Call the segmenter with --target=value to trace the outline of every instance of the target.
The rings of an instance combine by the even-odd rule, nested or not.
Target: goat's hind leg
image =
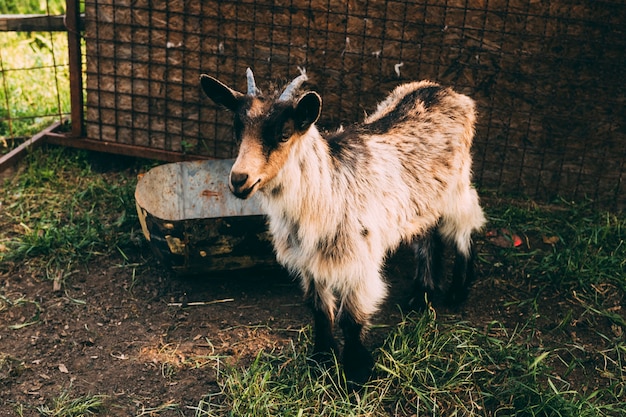
[[[426,309],[427,305],[427,300],[433,303],[433,299],[441,294],[441,281],[443,273],[443,255],[444,247],[441,237],[434,227],[423,235],[415,238],[412,243],[417,265],[414,279],[412,296],[409,302],[409,306],[413,309],[420,311]]]
[[[451,284],[446,294],[446,303],[453,306],[458,305],[466,300],[471,286],[474,280],[474,262],[475,254],[472,239],[472,233],[482,228],[486,221],[484,214],[479,204],[478,196],[475,189],[468,187],[447,215],[444,215],[440,223],[439,231],[446,243],[455,249],[455,259]]]
[[[471,238],[468,238],[469,242],[463,248],[455,247],[456,253],[451,284],[446,293],[446,304],[453,306],[457,306],[466,300],[471,286],[474,280],[474,262],[475,254]]]

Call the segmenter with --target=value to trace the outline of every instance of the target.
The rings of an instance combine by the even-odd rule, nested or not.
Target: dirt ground
[[[246,364],[261,350],[278,349],[298,339],[298,333],[305,330],[311,319],[310,312],[302,300],[300,288],[282,270],[251,271],[208,277],[180,277],[156,264],[146,244],[133,253],[124,267],[122,257],[97,258],[89,264],[73,270],[60,291],[54,291],[53,282],[38,272],[30,272],[27,264],[0,273],[0,293],[15,303],[10,309],[0,309],[0,353],[4,358],[0,373],[0,416],[16,415],[15,407],[22,404],[25,415],[39,415],[36,406],[49,405],[66,389],[72,397],[88,394],[106,394],[107,415],[129,416],[160,409],[160,416],[179,415],[179,411],[166,411],[167,405],[178,404],[187,416],[194,413],[184,407],[194,407],[207,394],[219,391],[216,379],[215,365]],[[466,321],[479,328],[496,319],[511,327],[527,321],[529,312],[520,306],[507,306],[506,302],[534,296],[532,285],[518,281],[519,271],[510,271],[498,263],[480,262],[479,277],[466,304],[460,312],[442,311],[442,315]],[[386,274],[391,285],[391,294],[374,323],[394,325],[402,317],[398,305],[404,306],[413,271],[412,257],[408,249],[402,249],[388,261]],[[562,299],[546,294],[543,298],[541,318],[537,322],[537,332],[546,334],[563,319]],[[370,333],[368,343],[373,348],[381,345],[390,328],[377,328]],[[488,257],[494,246],[481,237],[478,243],[482,258]],[[579,329],[578,337],[583,337],[584,329]],[[30,300],[18,304],[19,299]]]

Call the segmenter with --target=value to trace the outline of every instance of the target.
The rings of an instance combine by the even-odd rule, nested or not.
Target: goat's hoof
[[[332,352],[314,352],[311,356],[307,358],[307,362],[312,366],[316,366],[321,368],[328,369],[336,364],[335,354],[331,351]]]
[[[447,292],[445,299],[445,304],[449,307],[453,308],[458,307],[466,301],[468,297],[468,290],[465,288],[454,289],[454,288]]]
[[[374,366],[374,361],[370,352],[363,347],[351,350],[348,352],[344,351],[343,360],[343,364],[345,375],[349,385],[353,390],[363,385],[368,382],[372,375]]]
[[[413,311],[420,313],[428,310],[429,304],[433,298],[433,294],[423,291],[419,291],[414,293],[412,297],[408,303],[408,307]]]
[[[420,312],[424,312],[427,308],[427,304],[423,297],[416,296],[416,297],[411,298],[408,303],[408,308],[413,311]]]

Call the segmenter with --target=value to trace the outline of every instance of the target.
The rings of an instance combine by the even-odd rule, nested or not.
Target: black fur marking
[[[246,96],[245,100],[236,112],[234,123],[235,138],[239,144],[244,136],[244,130],[253,135],[258,134],[260,136],[263,152],[266,159],[284,142],[288,140],[295,133],[293,117],[294,109],[286,103],[277,103],[272,107],[268,113],[259,117],[251,117],[247,115],[252,105],[252,99]]]
[[[365,238],[367,238],[369,234],[369,230],[368,229],[364,227],[365,228],[362,228],[361,232],[361,236]]]
[[[344,166],[354,171],[360,162],[369,160],[370,153],[358,131],[355,127],[350,127],[327,137],[327,141],[331,157],[336,166]]]
[[[241,143],[245,126],[249,126],[250,122],[251,122],[249,117],[247,117],[247,112],[252,104],[252,99],[246,95],[245,97],[241,99],[240,104],[235,114],[233,128],[234,126],[234,130],[235,138],[237,143]]]
[[[325,312],[314,306],[314,321],[315,325],[314,338],[315,336],[314,349],[314,353],[330,353],[338,350],[335,339],[334,340],[332,329],[332,324]]]
[[[335,241],[337,237],[336,235],[333,237],[325,237],[319,240],[317,244],[317,248],[324,258],[332,259],[336,256],[335,247]]]
[[[416,99],[421,100],[424,104],[425,108],[430,108],[435,105],[439,103],[440,99],[440,93],[445,89],[440,86],[428,86],[415,91],[417,94]]]
[[[235,140],[237,144],[241,144],[242,138],[244,128],[244,124],[239,116],[235,116],[234,121],[234,130]]]
[[[261,131],[261,136],[264,153],[267,159],[271,153],[279,147],[281,143],[288,141],[295,132],[294,119],[293,121],[294,112],[293,108],[285,103],[280,102],[275,104],[264,118],[262,122]]]
[[[367,132],[373,134],[385,134],[395,126],[408,120],[408,116],[415,106],[417,102],[421,102],[426,110],[438,104],[440,100],[440,94],[444,89],[440,86],[427,86],[414,91],[403,97],[397,104],[395,108],[382,117],[368,124],[362,126]]]

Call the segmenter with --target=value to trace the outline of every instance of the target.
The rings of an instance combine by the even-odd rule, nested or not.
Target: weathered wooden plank
[[[0,16],[0,31],[27,31],[49,31],[53,32],[56,31],[63,32],[67,30],[65,22],[65,15],[26,14],[4,14]],[[83,30],[83,23],[84,13],[80,18],[76,25],[79,26],[79,30]]]
[[[31,150],[45,142],[47,138],[47,135],[54,131],[60,126],[60,122],[55,122],[50,126],[35,135],[8,153],[0,157],[0,173],[5,170],[16,165],[29,149]]]
[[[0,15],[0,31],[65,31],[64,15],[55,16],[47,15]]]
[[[147,159],[154,159],[169,162],[179,162],[191,160],[198,160],[207,159],[206,156],[194,154],[186,154],[179,152],[168,151],[156,148],[151,148],[107,141],[90,139],[82,137],[75,137],[70,134],[48,134],[46,137],[46,142],[55,145],[64,146],[92,151],[123,155]]]

